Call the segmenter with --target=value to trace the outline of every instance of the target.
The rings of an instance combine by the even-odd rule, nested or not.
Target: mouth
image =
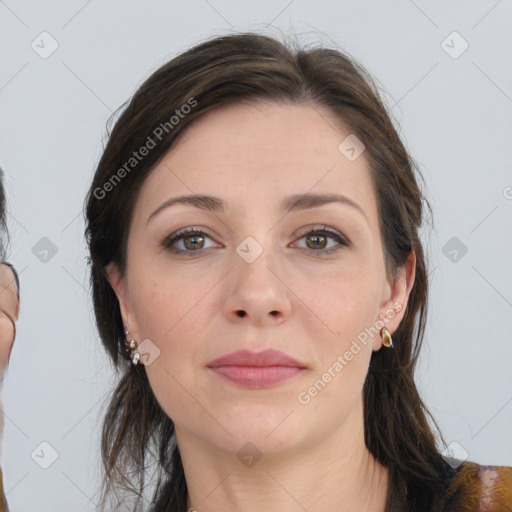
[[[240,350],[217,359],[207,364],[207,367],[217,376],[224,380],[249,389],[257,389],[268,388],[296,377],[306,370],[306,366],[302,363],[282,352],[277,350],[266,350],[258,353],[247,350]]]

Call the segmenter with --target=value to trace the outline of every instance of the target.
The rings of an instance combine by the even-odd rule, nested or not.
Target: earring
[[[134,340],[128,341],[128,339],[125,339],[125,343],[124,341],[126,354],[127,359],[131,360],[133,365],[137,366],[138,363],[140,358],[140,353],[138,352],[134,352],[136,349],[138,345],[136,341]],[[125,336],[127,337],[129,331],[125,329]]]
[[[380,332],[383,341],[383,345],[389,348],[393,348],[392,338],[390,333],[389,330],[385,327],[383,327]]]

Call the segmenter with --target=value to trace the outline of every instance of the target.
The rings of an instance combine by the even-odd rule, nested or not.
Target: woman
[[[0,264],[0,391],[8,364],[10,355],[16,334],[16,323],[19,312],[19,283],[17,274],[13,266],[5,261]],[[3,488],[3,477],[1,467],[0,470],[0,512],[7,512],[8,508]],[[0,450],[2,442],[4,426],[4,422],[3,405],[0,400]]]
[[[9,263],[5,261],[5,247],[3,235],[8,235],[6,220],[6,205],[5,194],[3,184],[3,172],[0,168],[0,391],[8,364],[10,355],[16,334],[16,323],[19,313],[19,281],[17,273],[13,266]],[[0,468],[0,512],[7,512],[8,509],[3,487],[3,476]],[[4,422],[3,405],[0,401],[0,450],[3,436]]]
[[[121,491],[132,491],[134,509],[144,499],[145,469],[157,472],[151,511],[309,510],[428,511],[511,510],[512,469],[443,459],[413,377],[425,327],[428,285],[425,259],[419,233],[425,203],[417,183],[418,172],[399,137],[369,75],[350,58],[332,49],[293,50],[271,38],[254,34],[234,34],[202,43],[162,66],[139,88],[114,126],[90,187],[86,208],[95,313],[102,342],[121,374],[103,425],[102,451],[105,473],[102,506],[110,500],[122,503]]]

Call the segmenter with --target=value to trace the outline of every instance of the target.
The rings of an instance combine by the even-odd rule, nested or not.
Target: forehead
[[[349,160],[338,147],[351,133],[350,129],[330,111],[321,107],[304,104],[284,104],[258,102],[249,104],[235,103],[216,108],[204,114],[189,126],[171,149],[150,174],[141,190],[139,208],[147,210],[173,196],[184,194],[205,193],[221,197],[241,208],[279,202],[282,197],[307,192],[344,194],[360,204],[367,212],[369,217],[376,214],[373,186],[364,153],[354,160]]]

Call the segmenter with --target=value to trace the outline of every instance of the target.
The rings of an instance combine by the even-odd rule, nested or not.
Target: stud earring
[[[393,348],[393,344],[391,335],[389,331],[386,327],[383,327],[380,332],[383,342],[384,347]]]

